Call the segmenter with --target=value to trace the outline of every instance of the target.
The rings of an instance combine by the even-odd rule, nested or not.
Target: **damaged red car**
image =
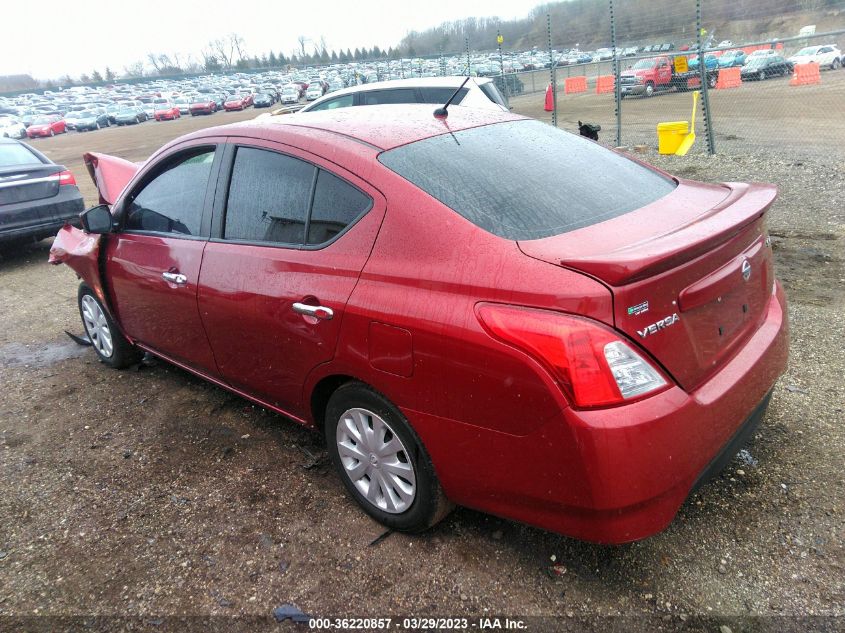
[[[77,298],[85,330],[102,362],[119,369],[137,362],[142,351],[152,354],[325,434],[331,459],[349,493],[372,517],[395,530],[427,529],[456,503],[590,541],[621,544],[664,530],[691,492],[735,455],[765,414],[773,386],[787,365],[788,335],[785,296],[775,274],[765,219],[777,190],[766,184],[707,184],[679,179],[580,137],[520,116],[454,107],[438,118],[427,105],[385,105],[262,119],[199,131],[166,145],[141,166],[98,154],[85,157],[104,203],[82,214],[84,231],[65,226],[53,244],[51,261],[70,265],[82,279]]]

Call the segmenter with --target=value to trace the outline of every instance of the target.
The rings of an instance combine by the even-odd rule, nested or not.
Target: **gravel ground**
[[[792,330],[791,368],[776,387],[770,409],[752,444],[723,474],[690,498],[668,530],[648,540],[620,547],[595,546],[460,508],[436,528],[421,536],[388,535],[354,506],[331,470],[320,437],[164,363],[154,363],[118,373],[98,363],[92,351],[71,344],[61,331],[80,332],[74,276],[68,268],[47,266],[48,241],[0,260],[0,453],[0,630],[256,630],[270,627],[272,609],[288,603],[316,616],[527,616],[530,630],[704,630],[845,630],[845,431],[842,424],[845,333],[843,248],[845,183],[838,168],[844,156],[827,149],[805,158],[718,156],[661,157],[649,149],[645,158],[677,174],[706,181],[755,180],[777,182],[782,192],[770,214],[777,270],[787,289]],[[177,621],[176,616],[201,616],[211,619]],[[78,617],[64,621],[43,616]]]

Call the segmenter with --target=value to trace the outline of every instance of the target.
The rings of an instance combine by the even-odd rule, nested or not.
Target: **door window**
[[[214,156],[214,148],[203,148],[184,156],[172,163],[159,173],[129,200],[124,225],[124,230],[163,233],[192,236],[201,235],[201,223],[206,191]]]
[[[308,245],[316,245],[330,241],[370,208],[372,201],[367,195],[343,180],[326,171],[320,169],[318,175],[308,230]]]
[[[327,110],[352,106],[354,103],[354,95],[352,94],[347,95],[328,100],[309,108],[308,111],[316,111]]]
[[[305,226],[316,169],[313,165],[295,158],[267,150],[239,146],[235,159],[227,203],[224,233],[225,239],[292,244],[302,244],[305,240]]]

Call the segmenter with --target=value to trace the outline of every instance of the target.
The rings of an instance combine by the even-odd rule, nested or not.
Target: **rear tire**
[[[116,369],[120,369],[139,363],[143,355],[140,350],[131,344],[121,333],[91,288],[83,282],[79,287],[78,294],[78,305],[83,325],[94,350],[100,360],[105,364]]]
[[[324,429],[330,458],[347,491],[371,517],[389,528],[406,532],[418,532],[428,529],[444,518],[454,507],[444,496],[432,464],[421,442],[400,410],[383,396],[367,385],[359,382],[350,382],[337,389],[332,395],[327,405]]]
[[[759,80],[765,80],[767,77],[766,72],[764,71],[760,71],[759,76]]]
[[[833,70],[837,70],[840,66],[841,64],[839,59],[835,58],[831,64],[831,69]]]

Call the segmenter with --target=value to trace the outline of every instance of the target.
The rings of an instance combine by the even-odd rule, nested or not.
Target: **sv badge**
[[[680,319],[677,313],[671,315],[652,324],[641,330],[637,330],[638,334],[643,338],[654,334],[678,322]]]

